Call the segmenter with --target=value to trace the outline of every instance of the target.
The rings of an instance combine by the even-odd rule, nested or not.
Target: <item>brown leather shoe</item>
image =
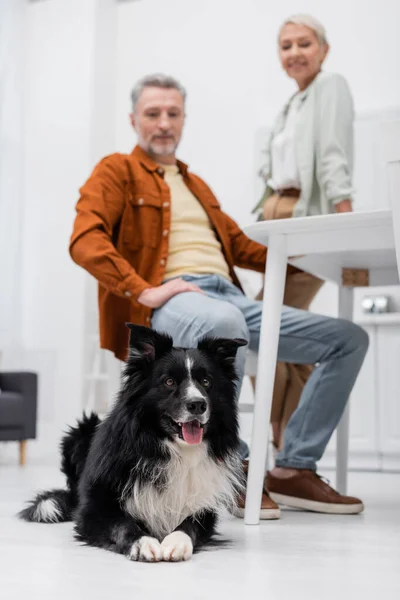
[[[286,478],[279,478],[274,476],[268,471],[266,478],[266,486],[272,499],[279,504],[315,512],[335,514],[358,514],[364,510],[364,506],[361,500],[357,498],[341,495],[312,470],[299,470],[297,474]]]
[[[260,520],[271,520],[280,518],[280,509],[278,505],[271,499],[265,486],[265,480],[264,483],[263,492],[262,496],[260,512]],[[244,518],[245,510],[245,500],[246,496],[245,494],[241,494],[238,499],[236,507],[233,508],[232,512],[235,516],[240,518]],[[247,481],[248,467],[248,462],[244,460],[243,464],[243,468],[246,481]]]

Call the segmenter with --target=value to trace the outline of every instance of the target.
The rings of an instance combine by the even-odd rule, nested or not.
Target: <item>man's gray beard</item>
[[[157,156],[174,156],[177,148],[178,144],[175,142],[163,147],[163,149],[156,144],[151,143],[149,146],[149,149],[151,153]]]

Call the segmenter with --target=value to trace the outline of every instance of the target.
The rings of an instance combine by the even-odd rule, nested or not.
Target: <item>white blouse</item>
[[[289,188],[301,189],[299,172],[296,153],[295,140],[296,128],[298,116],[298,111],[301,100],[300,94],[296,94],[291,101],[286,117],[284,128],[277,134],[274,137],[271,144],[271,174],[272,176],[268,183],[272,189],[279,190]]]

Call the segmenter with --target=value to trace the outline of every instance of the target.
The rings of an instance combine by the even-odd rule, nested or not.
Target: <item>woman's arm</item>
[[[351,202],[353,190],[352,181],[353,149],[353,130],[354,112],[352,96],[346,80],[342,76],[334,74],[320,78],[317,90],[318,98],[316,116],[316,176],[321,189],[331,206],[338,212],[348,212],[351,208]]]

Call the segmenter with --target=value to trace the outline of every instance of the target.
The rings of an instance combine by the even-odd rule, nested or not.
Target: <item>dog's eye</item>
[[[211,381],[207,378],[203,378],[201,382],[203,387],[208,388],[211,386]]]
[[[165,379],[164,384],[168,387],[174,387],[176,384],[174,379],[169,377]]]

